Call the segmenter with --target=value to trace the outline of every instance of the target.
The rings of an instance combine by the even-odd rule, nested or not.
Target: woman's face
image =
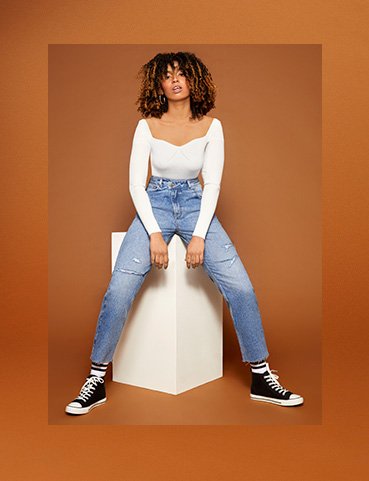
[[[187,80],[182,71],[178,69],[178,62],[174,61],[175,67],[173,71],[171,67],[168,63],[167,73],[161,81],[161,86],[166,97],[170,100],[182,100],[190,96],[190,90],[188,85]]]

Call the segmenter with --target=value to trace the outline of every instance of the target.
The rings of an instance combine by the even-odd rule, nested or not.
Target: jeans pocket
[[[154,192],[160,189],[160,186],[157,184],[150,184],[149,186],[148,184],[146,191],[149,192]]]
[[[203,194],[203,190],[202,189],[201,184],[195,184],[192,188],[193,191],[199,199],[201,199]]]

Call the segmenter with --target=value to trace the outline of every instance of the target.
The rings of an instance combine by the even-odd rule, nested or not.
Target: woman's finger
[[[167,252],[164,256],[164,268],[165,270],[168,266],[169,261],[168,257],[168,253]]]

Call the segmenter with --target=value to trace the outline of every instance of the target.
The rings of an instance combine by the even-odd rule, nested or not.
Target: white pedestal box
[[[134,301],[130,310],[112,361],[112,380],[119,382],[172,394],[178,394],[219,378],[223,376],[223,297],[202,267],[187,269],[185,259],[185,244],[178,235],[174,235],[168,246],[169,263],[167,269],[152,267]],[[112,269],[114,267],[120,246],[126,233],[114,232],[112,236]]]

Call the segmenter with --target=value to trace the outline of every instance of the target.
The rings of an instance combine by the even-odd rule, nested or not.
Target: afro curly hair
[[[213,81],[211,74],[200,58],[191,52],[159,53],[148,62],[141,67],[136,77],[141,80],[139,92],[139,96],[135,104],[139,104],[137,110],[141,113],[143,117],[153,117],[160,118],[168,109],[168,103],[166,97],[163,95],[159,97],[161,90],[161,81],[167,73],[168,64],[175,70],[174,61],[178,61],[178,66],[185,76],[189,85],[190,93],[190,106],[192,114],[191,119],[200,119],[208,112],[215,107],[215,100],[217,88]],[[160,100],[164,97],[164,101]]]

